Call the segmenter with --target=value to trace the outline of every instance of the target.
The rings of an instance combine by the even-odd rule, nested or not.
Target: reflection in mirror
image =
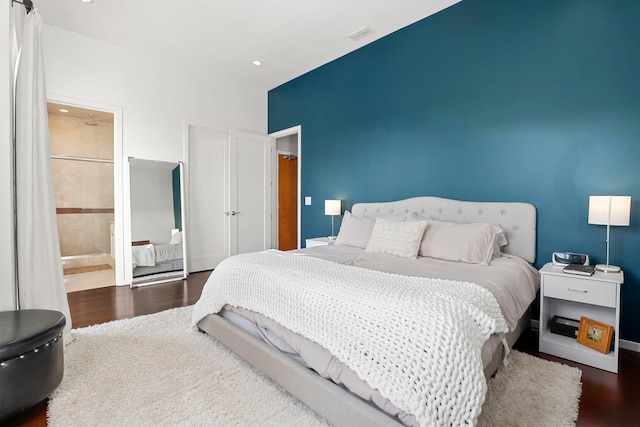
[[[133,280],[131,286],[139,286],[163,282],[179,280],[186,277],[185,262],[185,246],[183,242],[184,231],[183,222],[183,180],[182,163],[176,163],[130,158],[131,235]]]

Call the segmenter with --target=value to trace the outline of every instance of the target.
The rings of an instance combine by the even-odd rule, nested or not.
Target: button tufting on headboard
[[[419,212],[426,218],[458,222],[472,222],[495,223],[500,225],[505,229],[508,245],[503,248],[504,252],[519,256],[532,263],[535,261],[536,249],[536,210],[534,206],[528,203],[512,202],[469,202],[435,197],[425,196],[391,202],[371,203],[358,203],[353,205],[352,213],[357,216],[375,217],[379,215],[388,215],[394,212]]]

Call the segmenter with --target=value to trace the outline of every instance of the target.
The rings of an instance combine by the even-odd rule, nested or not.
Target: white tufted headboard
[[[510,202],[472,202],[455,200],[436,197],[425,196],[390,202],[368,203],[358,203],[353,205],[352,212],[355,216],[374,217],[385,215],[404,214],[414,212],[425,218],[466,223],[478,222],[487,223],[498,223],[505,231],[508,242],[507,246],[503,247],[503,252],[521,257],[531,263],[535,262],[536,250],[536,210],[534,206],[528,203]]]

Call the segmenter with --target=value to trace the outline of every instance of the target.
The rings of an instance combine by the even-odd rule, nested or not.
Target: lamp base
[[[596,270],[601,271],[607,273],[616,273],[621,271],[620,267],[611,265],[610,265],[599,264],[595,266]]]

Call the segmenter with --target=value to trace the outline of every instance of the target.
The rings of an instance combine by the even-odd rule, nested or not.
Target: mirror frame
[[[129,219],[127,223],[127,234],[125,237],[125,273],[126,281],[132,288],[168,282],[180,281],[186,278],[188,274],[187,265],[187,233],[185,227],[185,194],[184,165],[182,161],[174,162],[159,160],[141,158],[129,157],[127,170],[128,176],[128,187],[127,210]],[[140,280],[136,281],[133,275],[133,223],[132,219],[133,211],[133,205],[131,188],[133,167],[136,163],[140,164],[147,163],[150,165],[155,164],[161,164],[167,167],[172,166],[179,168],[180,190],[180,229],[182,232],[182,270],[173,270],[176,272],[176,276],[166,277],[161,276],[162,272],[148,274],[150,280]],[[154,280],[152,276],[157,274],[158,278]],[[169,273],[172,271],[168,271],[164,273]]]

